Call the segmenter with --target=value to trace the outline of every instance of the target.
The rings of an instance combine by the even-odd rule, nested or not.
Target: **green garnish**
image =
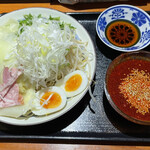
[[[24,15],[24,19],[19,22],[20,26],[27,25],[27,26],[31,26],[32,25],[32,21],[33,17],[30,13],[29,15]]]
[[[50,16],[49,19],[50,20],[60,21],[60,17],[54,17]]]

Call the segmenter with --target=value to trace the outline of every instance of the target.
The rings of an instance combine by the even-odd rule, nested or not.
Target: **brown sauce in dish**
[[[109,24],[108,25],[105,32],[106,34],[107,39],[114,45],[120,47],[129,47],[135,45],[138,41],[140,37],[140,33],[138,28],[135,25],[128,21],[124,20],[119,20],[112,22]]]

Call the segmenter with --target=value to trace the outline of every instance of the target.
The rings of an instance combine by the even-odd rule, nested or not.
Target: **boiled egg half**
[[[61,87],[62,87],[62,88],[66,93],[67,97],[71,97],[75,96],[79,94],[84,90],[85,90],[88,84],[88,79],[86,73],[80,70],[75,70],[77,71],[72,72],[64,77],[63,83]]]
[[[36,93],[36,98],[33,100],[32,105],[32,110],[33,114],[40,116],[41,115],[47,115],[58,111],[64,108],[66,104],[66,100],[67,98],[65,92],[60,88],[55,86],[51,86],[53,87],[43,89]]]

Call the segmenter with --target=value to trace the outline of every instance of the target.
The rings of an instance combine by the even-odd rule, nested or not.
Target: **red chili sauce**
[[[140,59],[134,59],[130,60],[127,60],[116,66],[111,73],[109,78],[108,79],[108,91],[113,101],[121,111],[130,116],[139,120],[150,121],[150,74],[150,61],[148,61]],[[127,89],[129,90],[131,86],[132,90],[130,92],[126,92],[126,90],[123,90],[122,94],[121,91],[119,87],[123,86],[122,85],[129,87]],[[143,98],[140,97],[144,96],[146,90],[147,92],[147,97]],[[123,92],[125,93],[129,93],[129,95],[124,95]],[[138,95],[136,95],[137,91],[137,88],[139,91]],[[145,110],[147,110],[147,112],[143,111],[141,111],[142,109]],[[138,76],[134,76],[133,74],[138,74]],[[139,79],[141,83],[137,83]],[[130,84],[127,82],[131,80]],[[141,103],[141,98],[144,101],[142,102]],[[124,81],[128,81],[124,83],[123,84]],[[135,86],[138,85],[138,88]],[[144,91],[142,88],[145,88]],[[133,97],[133,93],[134,91],[134,95]],[[142,89],[143,90],[143,94],[142,91]],[[135,99],[135,103],[134,101]]]

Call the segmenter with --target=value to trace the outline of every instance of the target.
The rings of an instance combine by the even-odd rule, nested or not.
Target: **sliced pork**
[[[0,86],[0,108],[13,106],[17,105],[21,105],[23,103],[23,99],[21,95],[19,93],[19,86],[16,82],[17,78],[21,75],[22,72],[19,70],[15,68],[10,69],[7,67],[5,67],[3,71],[3,82]]]

